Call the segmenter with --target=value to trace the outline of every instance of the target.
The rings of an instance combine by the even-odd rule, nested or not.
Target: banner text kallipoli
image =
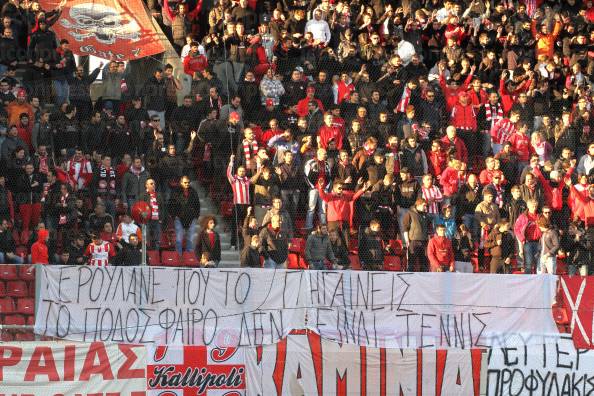
[[[473,348],[541,344],[558,333],[551,314],[556,278],[549,276],[522,277],[522,283],[512,277],[493,277],[476,274],[429,274],[385,272],[264,270],[260,269],[196,269],[192,268],[52,266],[41,268],[42,284],[36,327],[36,333],[74,340],[140,343],[178,343],[199,345],[248,346],[268,345],[277,342],[294,329],[308,328],[327,339],[339,342],[377,347],[436,348]]]

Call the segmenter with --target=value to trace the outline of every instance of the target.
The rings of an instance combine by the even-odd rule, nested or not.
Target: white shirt
[[[398,44],[398,47],[397,52],[401,59],[404,66],[408,65],[410,62],[413,56],[416,52],[414,46],[409,42],[405,40],[401,40]]]
[[[330,41],[331,37],[331,32],[328,23],[324,20],[319,20],[319,21],[314,18],[308,21],[305,28],[305,33],[310,32],[312,33],[314,40],[318,40],[326,44]]]

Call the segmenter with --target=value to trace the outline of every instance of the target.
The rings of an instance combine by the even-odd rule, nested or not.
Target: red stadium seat
[[[0,279],[3,280],[17,280],[19,279],[16,266],[11,264],[8,264],[4,265],[0,265]]]
[[[402,261],[400,257],[398,256],[386,256],[384,257],[384,261],[383,270],[386,271],[402,271]]]
[[[148,265],[154,266],[158,266],[162,264],[161,263],[160,254],[158,250],[151,250],[147,251],[147,257]]]
[[[8,281],[6,287],[6,294],[7,296],[16,297],[25,297],[28,295],[28,291],[27,284],[23,281]]]
[[[180,257],[176,251],[163,251],[161,254],[161,265],[166,266],[175,267],[180,266],[181,262],[180,261]]]
[[[15,307],[13,299],[10,297],[5,297],[0,299],[0,313],[5,314],[9,313],[13,313],[15,311]]]
[[[36,325],[35,324],[35,315],[29,315],[26,317],[27,325],[32,326]]]
[[[349,258],[351,269],[356,270],[361,270],[361,267],[358,255],[356,254],[349,254]]]
[[[23,265],[19,267],[19,277],[21,280],[28,281],[34,281],[35,279],[35,266],[31,265]]]
[[[6,287],[4,282],[2,281],[0,281],[0,297],[6,296],[5,295],[6,291]]]
[[[3,329],[5,330],[0,330],[0,341],[5,342],[9,342],[14,341],[14,336],[12,332],[7,329]]]
[[[34,299],[30,298],[19,298],[18,300],[17,298],[17,303],[16,312],[26,315],[34,315],[35,311],[35,303]]]
[[[25,318],[21,315],[15,315],[6,315],[4,319],[4,325],[15,325],[22,326],[26,324]]]
[[[182,255],[181,260],[181,264],[185,266],[192,267],[198,267],[200,263],[199,259],[197,258],[195,253],[193,252],[184,252]]]
[[[290,245],[291,245],[289,250],[292,252],[299,253],[297,254],[303,255],[303,254],[305,250],[305,240],[301,238],[294,238],[290,240]]]
[[[14,337],[14,341],[18,341],[25,342],[35,341],[35,336],[32,332],[28,331],[27,332],[21,331],[17,331]]]
[[[289,253],[288,255],[288,259],[287,268],[290,269],[308,269],[309,267],[303,256],[300,255],[296,253]]]
[[[392,250],[394,253],[394,254],[399,256],[404,254],[403,245],[401,240],[397,239],[394,239],[389,241],[389,245]]]

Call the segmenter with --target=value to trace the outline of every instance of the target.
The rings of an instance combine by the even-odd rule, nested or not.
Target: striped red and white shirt
[[[503,144],[508,141],[511,136],[516,130],[515,124],[512,123],[509,119],[505,118],[498,121],[492,128],[490,133],[494,144]]]
[[[159,220],[159,208],[157,194],[156,192],[150,192],[149,194],[150,200],[149,204],[151,208],[151,220]]]
[[[427,213],[432,214],[439,214],[439,204],[443,199],[443,195],[440,189],[435,185],[430,186],[432,187],[427,188],[423,186],[421,189],[423,199],[430,203],[428,204]]]
[[[109,266],[109,259],[115,256],[115,250],[110,242],[102,241],[100,245],[96,245],[95,243],[90,243],[86,249],[85,256],[89,257],[89,265],[100,266]]]
[[[250,193],[249,195],[250,179],[247,177],[239,177],[232,174],[233,168],[232,164],[229,164],[227,171],[227,176],[228,180],[231,185],[233,192],[233,204],[241,204],[250,205]]]

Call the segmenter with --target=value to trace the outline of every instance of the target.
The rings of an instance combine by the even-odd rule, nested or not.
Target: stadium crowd
[[[566,262],[570,273],[588,274],[594,246],[594,95],[590,81],[594,74],[594,16],[591,3],[574,0],[439,0],[366,1],[292,0],[251,2],[220,0],[210,9],[196,2],[148,1],[147,5],[181,56],[184,73],[191,77],[191,92],[177,105],[182,85],[170,64],[157,68],[140,88],[127,83],[129,69],[124,62],[111,61],[90,72],[76,62],[66,40],[58,41],[51,28],[63,9],[43,11],[37,2],[12,0],[1,6],[0,79],[0,217],[0,262],[138,265],[140,230],[129,215],[137,200],[151,205],[147,242],[151,250],[167,249],[167,235],[175,233],[172,250],[195,252],[202,266],[216,266],[221,259],[221,240],[215,215],[200,216],[200,198],[191,183],[200,183],[218,203],[231,231],[231,247],[241,250],[241,266],[286,268],[290,249],[301,243],[305,262],[313,269],[351,267],[354,251],[363,270],[383,269],[387,256],[402,248],[410,271],[467,271],[471,261],[486,272],[556,272],[557,257]],[[92,101],[89,88],[101,74],[100,99]]]

